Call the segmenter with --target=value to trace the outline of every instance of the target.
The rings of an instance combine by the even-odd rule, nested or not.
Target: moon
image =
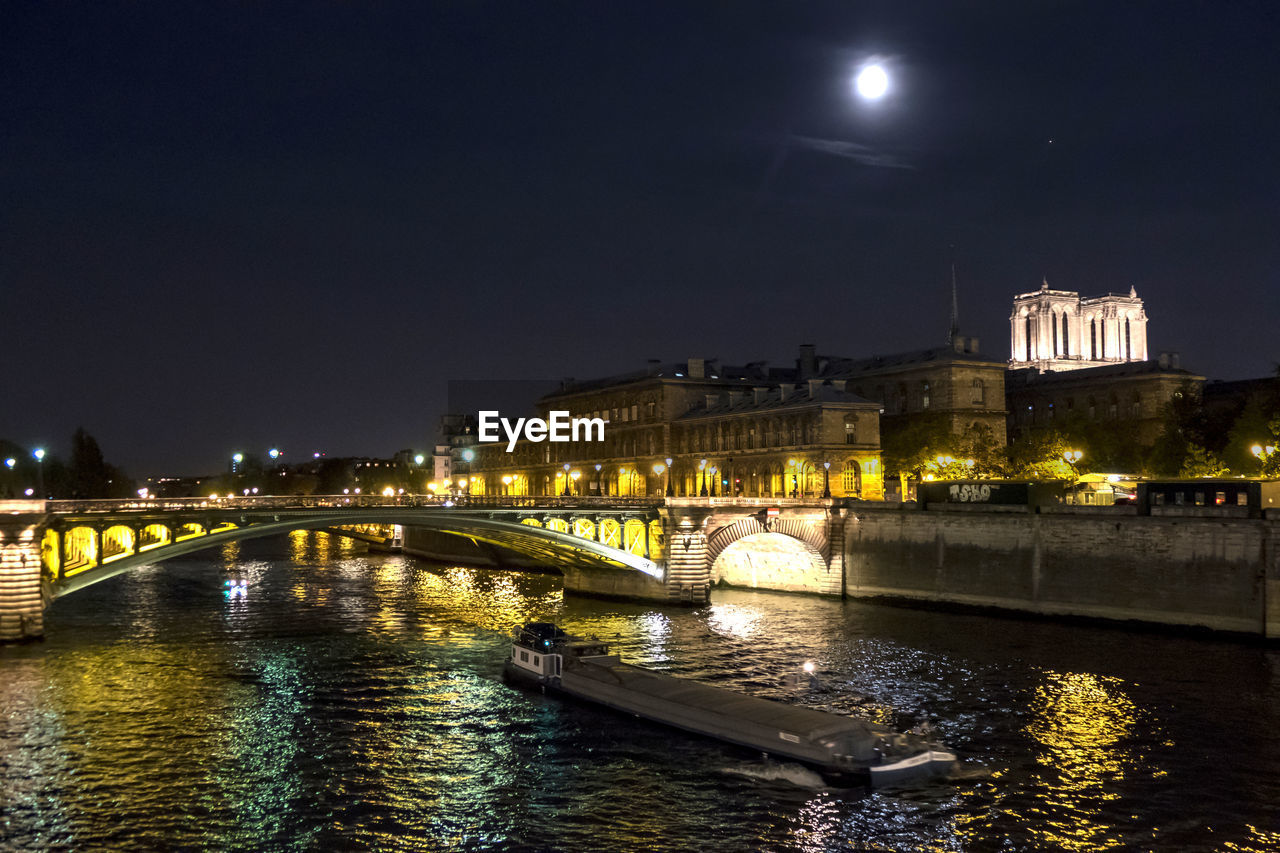
[[[861,69],[857,75],[855,82],[857,91],[860,96],[869,100],[877,100],[886,94],[889,83],[889,78],[883,67],[877,64],[872,64]]]

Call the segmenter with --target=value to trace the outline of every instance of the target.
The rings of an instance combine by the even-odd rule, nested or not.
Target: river
[[[216,549],[135,571],[59,600],[46,615],[46,641],[0,648],[0,848],[8,850],[703,850],[1063,850],[1136,849],[1266,851],[1280,850],[1280,651],[1219,640],[927,611],[786,595],[718,589],[700,610],[564,597],[557,577],[433,565],[317,533],[298,533]],[[505,686],[499,677],[511,628],[535,617],[608,640],[623,659],[754,694],[867,717],[903,728],[928,720],[963,761],[955,777],[901,791],[830,787],[806,769],[602,710]],[[805,660],[816,664],[817,682],[797,677]],[[229,576],[248,582],[243,596],[226,591]]]

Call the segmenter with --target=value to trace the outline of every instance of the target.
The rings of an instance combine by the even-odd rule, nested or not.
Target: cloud
[[[916,167],[899,159],[893,155],[876,151],[868,146],[857,143],[840,140],[833,140],[799,136],[791,136],[792,144],[812,150],[852,160],[866,166],[881,168],[912,169]]]

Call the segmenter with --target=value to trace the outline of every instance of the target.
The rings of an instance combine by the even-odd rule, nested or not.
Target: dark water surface
[[[0,649],[0,850],[246,849],[283,850],[1062,850],[1135,849],[1261,851],[1280,850],[1280,652],[1225,642],[893,608],[796,596],[716,591],[711,606],[696,610],[563,598],[558,578],[435,566],[302,532],[142,569],[60,600],[48,613],[46,642]],[[833,789],[805,769],[596,709],[509,688],[499,680],[510,629],[535,616],[608,639],[625,659],[742,690],[907,727],[928,718],[965,761],[959,777],[913,790]],[[810,658],[822,674],[818,689],[794,687],[796,672]],[[250,582],[244,598],[227,598],[223,585],[230,567]]]

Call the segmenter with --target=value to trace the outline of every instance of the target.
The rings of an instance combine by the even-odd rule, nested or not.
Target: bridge
[[[507,567],[551,567],[563,573],[567,592],[696,606],[706,603],[715,582],[839,595],[842,591],[843,530],[841,501],[731,498],[484,497],[449,500],[432,496],[245,497],[103,501],[0,501],[0,642],[43,636],[43,611],[58,598],[142,566],[228,543],[304,529],[317,529],[424,557]]]

